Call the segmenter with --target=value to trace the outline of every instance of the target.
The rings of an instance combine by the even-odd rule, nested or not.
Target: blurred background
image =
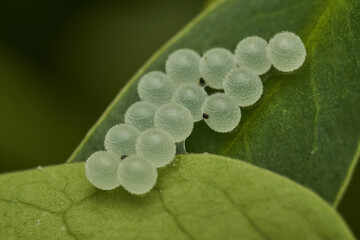
[[[205,7],[206,0],[135,0],[131,1],[99,0],[32,0],[0,0],[0,108],[2,112],[0,116],[0,173],[65,162],[77,145],[121,88],[151,55]],[[339,210],[356,234],[360,238],[360,166],[358,166],[356,172]]]

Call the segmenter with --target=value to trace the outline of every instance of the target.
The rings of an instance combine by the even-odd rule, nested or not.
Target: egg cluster
[[[257,36],[248,37],[240,41],[235,50],[234,54],[225,48],[213,48],[204,53],[202,57],[194,51],[189,49],[181,49],[174,52],[167,59],[165,68],[167,73],[155,71],[145,74],[139,81],[137,90],[141,101],[135,103],[129,107],[125,114],[125,122],[114,126],[107,132],[104,143],[106,151],[99,151],[92,154],[87,160],[85,168],[87,178],[95,187],[105,190],[111,190],[121,185],[129,192],[135,194],[143,194],[151,190],[157,181],[157,168],[166,166],[174,159],[176,152],[176,144],[183,142],[189,137],[193,129],[194,122],[204,120],[209,127],[215,131],[224,133],[231,131],[239,124],[241,117],[240,107],[250,106],[260,99],[263,91],[263,86],[259,76],[268,71],[272,65],[277,69],[284,72],[296,70],[303,64],[306,54],[304,45],[298,36],[290,32],[280,32],[270,39],[269,43]],[[205,86],[223,91],[209,96],[205,90]]]

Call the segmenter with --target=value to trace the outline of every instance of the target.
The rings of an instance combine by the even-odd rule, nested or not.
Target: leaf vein
[[[163,199],[163,197],[159,189],[155,189],[159,196],[160,201],[164,209],[170,216],[174,221],[175,223],[178,227],[189,239],[194,240],[196,239],[192,236],[190,234],[180,223],[176,216],[175,215],[166,205]]]
[[[264,239],[270,240],[273,239],[269,237],[255,222],[245,210],[240,206],[231,198],[227,192],[220,188],[216,186],[214,187],[219,190],[225,197],[229,202],[230,203],[240,211],[257,233],[258,232]]]

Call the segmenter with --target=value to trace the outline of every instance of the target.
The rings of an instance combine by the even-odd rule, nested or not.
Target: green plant
[[[344,192],[360,154],[359,137],[360,71],[357,53],[360,40],[360,4],[357,0],[320,1],[249,1],[223,0],[213,4],[150,59],[130,81],[120,93],[69,160],[69,164],[0,176],[0,212],[2,216],[0,234],[8,239],[50,239],[56,237],[63,239],[110,239],[114,238],[133,239],[247,239],[353,239],[352,235],[334,209],[327,204],[337,206]],[[232,49],[240,39],[250,35],[261,35],[267,40],[275,33],[288,28],[301,36],[309,53],[303,67],[293,75],[282,74],[273,69],[262,77],[265,95],[253,106],[243,110],[240,126],[232,133],[222,135],[210,130],[203,122],[196,124],[193,133],[187,141],[187,151],[194,153],[210,152],[221,156],[206,154],[179,155],[176,162],[159,172],[159,181],[154,190],[143,198],[135,197],[120,189],[108,192],[96,190],[85,180],[83,162],[91,152],[104,149],[102,142],[108,129],[121,121],[127,108],[139,99],[136,94],[136,83],[145,72],[163,70],[167,55],[178,48],[189,47],[201,52],[216,46]],[[305,187],[320,195],[327,203]]]

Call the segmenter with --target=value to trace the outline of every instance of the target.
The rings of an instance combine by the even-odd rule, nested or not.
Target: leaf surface
[[[242,122],[233,132],[226,134],[218,134],[208,128],[204,122],[197,123],[191,136],[186,143],[188,151],[194,153],[208,152],[243,160],[286,176],[315,191],[330,203],[337,204],[344,192],[360,153],[360,116],[359,112],[360,104],[360,2],[356,0],[300,0],[256,0],[252,1],[238,0],[216,1],[152,57],[127,84],[77,149],[69,160],[71,162],[85,161],[92,152],[103,149],[103,140],[107,130],[113,125],[123,121],[124,112],[131,104],[139,99],[136,90],[138,80],[144,73],[154,70],[163,70],[167,56],[173,51],[180,48],[193,48],[201,54],[212,47],[222,47],[233,50],[240,39],[253,35],[258,35],[268,40],[277,32],[287,30],[297,33],[304,41],[307,51],[307,58],[304,65],[298,70],[289,74],[284,74],[273,69],[262,77],[265,92],[259,102],[249,108],[242,108]]]
[[[294,240],[313,239],[341,240],[354,239],[342,220],[332,207],[314,193],[292,181],[271,172],[241,161],[209,154],[200,155],[179,155],[172,166],[160,170],[159,178],[154,190],[142,197],[133,196],[121,188],[110,191],[96,190],[87,180],[84,173],[84,163],[68,164],[16,173],[0,175],[0,235],[2,239],[135,239],[159,240],[164,239],[249,239],[257,240],[268,239],[290,239]]]

